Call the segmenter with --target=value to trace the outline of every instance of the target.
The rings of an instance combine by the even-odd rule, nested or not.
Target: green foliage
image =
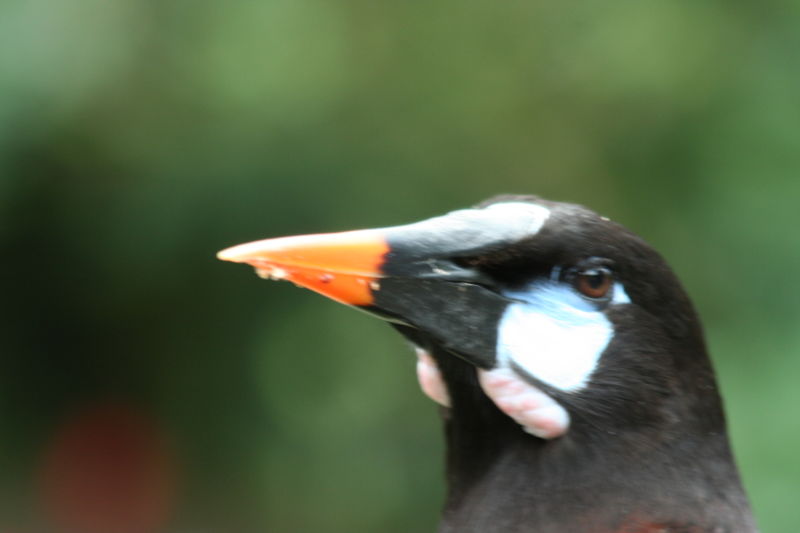
[[[800,71],[796,67],[800,13],[792,2],[547,2],[266,0],[241,2],[118,0],[5,0],[0,6],[0,240],[4,244],[4,316],[0,342],[0,526],[20,531],[52,528],[60,519],[42,494],[43,463],[58,428],[88,405],[121,402],[149,415],[162,429],[176,482],[164,531],[399,532],[433,530],[443,489],[440,433],[435,409],[417,391],[410,352],[383,324],[290,286],[261,282],[247,270],[215,261],[215,251],[237,242],[280,235],[390,225],[439,214],[501,192],[534,193],[589,205],[640,232],[671,260],[703,314],[727,402],[734,446],[764,532],[800,531],[795,501],[800,491],[798,396],[794,378],[800,371],[796,284],[785,278],[800,261],[797,199],[800,195]]]

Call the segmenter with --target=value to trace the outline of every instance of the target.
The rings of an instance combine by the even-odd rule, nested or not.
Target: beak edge
[[[254,267],[261,278],[291,281],[297,285],[312,290],[343,304],[355,306],[368,306],[374,303],[373,291],[380,290],[381,267],[389,247],[381,232],[372,229],[340,233],[308,235],[261,240],[231,247],[218,252],[217,258],[221,260],[248,264]]]

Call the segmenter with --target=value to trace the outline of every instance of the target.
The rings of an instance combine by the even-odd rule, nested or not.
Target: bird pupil
[[[587,280],[589,284],[592,289],[598,289],[604,284],[605,280],[605,274],[601,272],[593,272],[587,274]]]

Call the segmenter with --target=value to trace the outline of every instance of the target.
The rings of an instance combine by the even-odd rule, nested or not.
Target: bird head
[[[218,258],[252,265],[261,276],[287,280],[387,320],[419,349],[423,390],[445,405],[448,493],[442,531],[756,531],[727,443],[724,416],[698,318],[682,287],[662,257],[637,235],[586,208],[529,196],[502,196],[475,206],[412,224],[379,229],[268,239],[221,250]]]
[[[565,406],[576,422],[613,429],[649,426],[685,420],[684,413],[692,412],[692,420],[708,424],[721,422],[713,374],[708,363],[698,319],[678,280],[658,253],[632,232],[582,206],[545,200],[531,196],[501,196],[472,207],[411,224],[385,228],[268,239],[235,246],[219,252],[219,259],[249,264],[263,277],[287,280],[384,319],[425,350],[434,353],[439,364],[449,366],[448,359],[458,359],[460,364],[487,370],[506,368]],[[460,387],[450,376],[449,388]],[[679,390],[680,405],[673,404]]]

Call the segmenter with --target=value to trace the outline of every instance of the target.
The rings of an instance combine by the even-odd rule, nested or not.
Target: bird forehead
[[[389,228],[395,236],[413,235],[414,240],[419,244],[438,251],[447,250],[455,246],[462,249],[474,246],[478,247],[487,243],[507,242],[512,243],[537,234],[550,217],[551,211],[545,206],[527,202],[514,201],[497,203],[481,208],[472,208],[459,210],[411,224]],[[458,242],[452,241],[455,236]]]

